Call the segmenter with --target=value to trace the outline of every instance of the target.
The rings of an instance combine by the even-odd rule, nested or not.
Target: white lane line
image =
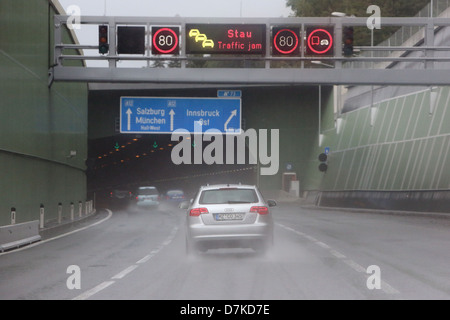
[[[333,249],[331,249],[329,250],[332,255],[339,259],[345,259],[346,257],[346,256],[337,251]]]
[[[388,294],[399,294],[400,292],[396,289],[386,282],[382,280],[381,281],[381,290]]]
[[[146,256],[136,262],[136,264],[141,264],[145,263],[151,259],[152,258],[154,254],[150,254]]]
[[[365,268],[354,261],[348,258],[344,255],[338,251],[337,251],[328,245],[304,233],[278,223],[276,224],[284,229],[292,232],[305,238],[314,243],[322,248],[327,250],[331,254],[337,258],[342,260],[345,264],[358,273],[362,273],[366,274],[368,272]],[[381,290],[387,294],[399,294],[400,292],[392,286],[385,281],[381,280]]]
[[[85,300],[115,283],[115,281],[106,281],[89,290],[72,299],[73,300]]]
[[[344,259],[343,262],[355,271],[361,273],[366,273],[366,269],[357,263],[352,260],[348,259]]]
[[[76,233],[87,229],[100,224],[106,221],[111,218],[112,214],[113,214],[111,210],[107,209],[105,210],[108,212],[108,216],[105,218],[92,224],[60,235],[44,240],[16,249],[12,251],[8,251],[3,253],[0,253],[0,256],[17,252],[21,251],[44,244],[45,243]]]
[[[319,241],[315,242],[316,244],[325,249],[331,249],[331,247],[324,243]]]
[[[150,252],[150,253],[139,260],[134,264],[128,267],[112,277],[111,280],[113,281],[106,281],[72,299],[73,300],[85,300],[89,298],[113,284],[116,282],[112,280],[118,280],[122,279],[140,266],[137,264],[142,264],[147,262],[153,257],[160,252],[163,248],[171,243],[174,239],[178,231],[178,227],[174,227],[169,235],[162,244],[155,249]]]
[[[116,280],[124,278],[125,276],[135,270],[138,266],[139,265],[133,265],[129,267],[120,272],[111,278],[111,279]]]

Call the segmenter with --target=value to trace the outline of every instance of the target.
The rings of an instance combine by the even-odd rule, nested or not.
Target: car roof
[[[202,185],[201,190],[208,190],[224,188],[239,188],[246,189],[250,188],[252,189],[256,189],[256,186],[254,185],[235,184],[215,184],[213,185],[209,185],[203,186]]]

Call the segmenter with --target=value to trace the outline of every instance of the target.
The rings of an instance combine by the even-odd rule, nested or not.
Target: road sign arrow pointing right
[[[228,132],[228,128],[227,128],[229,123],[232,119],[233,117],[237,115],[237,110],[233,110],[231,113],[230,117],[229,117],[225,123],[224,128],[225,133],[227,130]]]

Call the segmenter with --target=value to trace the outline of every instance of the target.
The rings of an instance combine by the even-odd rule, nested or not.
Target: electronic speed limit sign
[[[178,27],[152,27],[152,54],[157,55],[179,55],[179,34],[180,32]]]
[[[300,28],[284,27],[274,27],[272,30],[272,55],[277,56],[294,56],[300,54],[300,42],[299,40]]]

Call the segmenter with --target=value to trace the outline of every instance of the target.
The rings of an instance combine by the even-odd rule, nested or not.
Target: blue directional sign
[[[215,129],[225,133],[240,133],[241,129],[241,99],[199,98],[179,98],[145,97],[121,97],[120,124],[120,133],[159,134],[170,134],[179,129],[183,129],[193,133],[204,133],[210,129]]]

